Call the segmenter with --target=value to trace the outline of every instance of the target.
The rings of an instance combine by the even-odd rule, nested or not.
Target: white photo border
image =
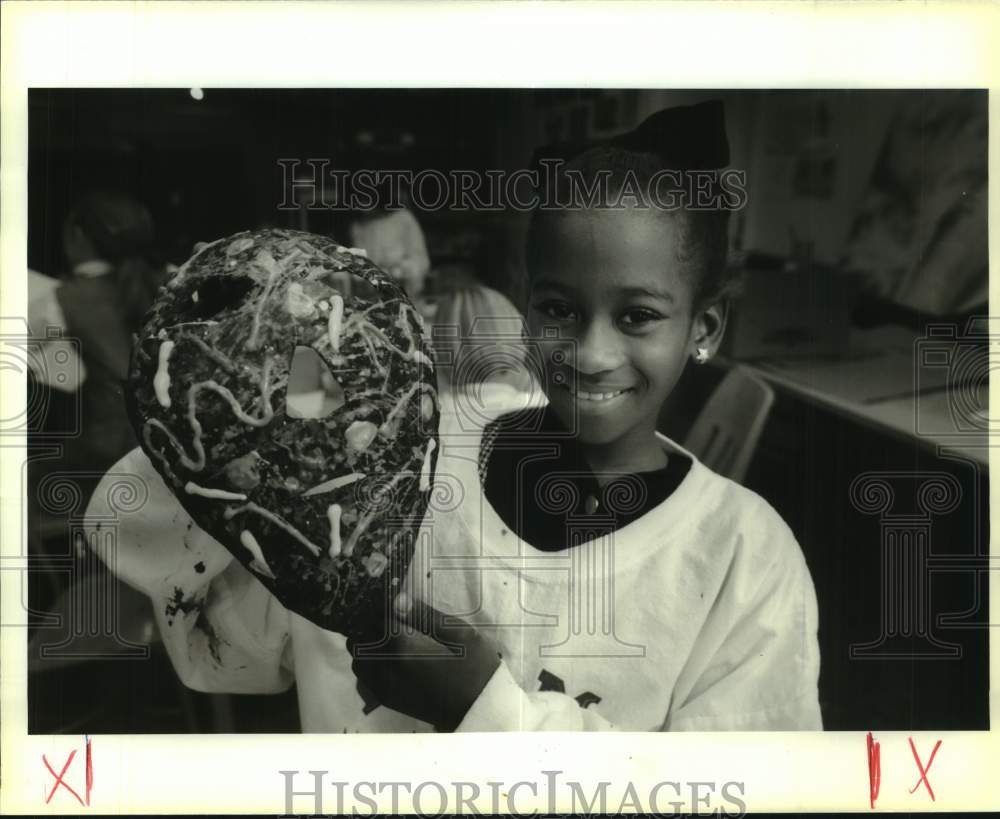
[[[27,89],[34,87],[456,87],[801,88],[996,88],[1000,47],[997,7],[991,2],[860,2],[845,3],[739,2],[619,3],[367,3],[5,2],[2,6],[2,103],[2,208],[0,316],[26,316],[27,156]],[[537,795],[522,787],[517,811],[568,810],[563,795],[551,806],[542,787],[547,770],[586,784],[588,794],[604,779],[646,795],[658,782],[742,782],[742,799],[750,811],[869,810],[869,788],[865,732],[748,734],[262,735],[97,736],[92,739],[95,776],[89,809],[96,813],[285,813],[283,769],[303,772],[295,787],[308,786],[306,771],[327,770],[326,780],[366,781],[538,783]],[[997,804],[991,788],[1000,766],[1000,742],[995,730],[979,732],[879,732],[883,780],[877,809],[901,811],[983,809]],[[27,736],[26,628],[0,628],[2,721],[0,813],[79,813],[82,808],[62,790],[45,804],[53,780],[41,756],[58,769],[73,749],[83,754],[83,736]],[[23,499],[10,492],[19,486],[24,447],[5,440],[0,448],[2,623],[19,622]],[[908,742],[911,737],[925,763],[936,740],[943,740],[931,773],[936,799],[932,803],[923,788],[908,792],[919,779]],[[6,378],[0,398],[5,418],[25,403],[24,388]],[[990,623],[1000,623],[1000,572],[990,572]],[[1000,681],[1000,647],[996,627],[991,630],[991,681]],[[990,191],[990,238],[994,238],[1000,203],[996,185]],[[991,173],[997,174],[998,129],[990,129]],[[1000,685],[991,686],[991,714],[1000,706]],[[313,803],[297,799],[297,810],[312,813]],[[80,763],[66,777],[78,787]],[[389,809],[389,793],[383,791],[378,807]]]

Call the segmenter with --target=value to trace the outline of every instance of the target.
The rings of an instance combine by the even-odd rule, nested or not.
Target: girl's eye
[[[545,301],[534,306],[536,310],[557,321],[571,321],[575,319],[576,315],[570,306],[563,302],[553,301]]]
[[[621,323],[628,328],[640,328],[652,322],[659,320],[663,318],[661,314],[653,310],[646,308],[633,308],[626,311],[621,318]]]

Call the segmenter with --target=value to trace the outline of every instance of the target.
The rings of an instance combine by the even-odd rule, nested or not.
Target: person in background
[[[430,262],[424,234],[413,213],[406,209],[387,211],[374,211],[357,214],[350,226],[350,239],[352,246],[366,249],[369,258],[402,286],[412,301],[418,305],[425,288]]]
[[[67,455],[71,468],[91,472],[105,470],[138,444],[126,414],[123,383],[127,377],[133,337],[165,277],[165,270],[152,261],[154,233],[152,217],[146,207],[127,194],[111,191],[91,191],[80,198],[68,215],[63,225],[63,247],[70,273],[55,292],[66,326],[66,336],[80,340],[80,353],[88,376],[80,391],[83,434],[69,445]]]
[[[434,322],[433,338],[439,389],[442,393],[486,386],[499,395],[508,394],[512,398],[531,392],[534,383],[530,374],[526,347],[523,342],[524,319],[512,302],[499,291],[480,285],[457,286],[439,297]]]
[[[38,394],[33,403],[45,406],[36,423],[29,426],[29,436],[57,433],[63,449],[59,455],[32,458],[28,464],[29,550],[36,555],[64,555],[70,531],[66,514],[48,512],[44,499],[46,477],[53,474],[67,475],[78,486],[84,504],[98,483],[102,473],[138,444],[126,413],[123,385],[128,373],[133,336],[165,275],[151,260],[154,234],[151,216],[142,204],[121,192],[89,191],[76,202],[63,223],[62,243],[68,274],[58,279],[29,270],[29,327],[37,347],[29,377],[29,394]],[[64,574],[39,573],[29,595],[36,610],[57,612],[65,617],[71,603],[66,591],[90,570],[82,563],[71,580]],[[120,585],[117,594],[121,605],[130,591]]]
[[[54,514],[42,502],[42,482],[50,473],[64,471],[65,463],[50,443],[68,438],[77,428],[80,391],[87,378],[86,369],[72,340],[68,339],[65,319],[57,298],[59,279],[28,269],[27,362],[26,406],[27,450],[25,498],[27,506],[27,544],[30,555],[65,555],[68,532],[66,514]],[[51,611],[55,600],[65,591],[68,582],[65,572],[31,572],[28,579],[29,606],[37,611]],[[28,634],[37,630],[37,626],[31,626]]]

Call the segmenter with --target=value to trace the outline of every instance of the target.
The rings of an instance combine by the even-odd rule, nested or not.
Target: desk
[[[970,371],[962,407],[955,409],[948,366],[920,366],[919,349],[925,338],[906,328],[887,326],[868,330],[852,329],[848,351],[843,357],[817,356],[737,362],[723,358],[718,363],[727,368],[738,363],[775,386],[881,432],[939,453],[943,448],[989,467],[989,419],[984,412],[977,412],[979,400],[972,393],[978,388],[975,378],[985,376],[986,352],[983,348],[983,369]],[[954,416],[957,411],[965,430],[959,428]],[[986,408],[987,400],[984,392],[981,407]]]

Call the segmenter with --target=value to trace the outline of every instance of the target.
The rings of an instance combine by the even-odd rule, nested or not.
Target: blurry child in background
[[[497,393],[498,401],[508,394],[512,410],[519,398],[538,390],[532,377],[523,340],[524,319],[512,302],[497,290],[480,285],[468,285],[455,288],[439,297],[432,329],[439,389],[443,393],[485,386]]]
[[[430,269],[430,261],[423,232],[413,213],[406,209],[357,214],[350,227],[350,239],[352,246],[365,249],[370,259],[391,276],[404,288],[411,300],[418,301],[424,290],[427,276]]]
[[[41,369],[28,391],[49,390],[33,402],[44,407],[39,428],[29,428],[29,442],[34,434],[61,432],[62,450],[59,456],[32,458],[28,463],[29,547],[33,554],[65,555],[71,532],[67,510],[53,511],[50,507],[59,483],[47,484],[46,477],[53,474],[77,484],[84,505],[105,470],[138,445],[125,409],[123,384],[128,372],[132,338],[164,277],[164,269],[154,262],[154,226],[147,208],[121,191],[90,191],[77,201],[63,223],[62,243],[68,269],[62,280],[29,273],[29,319],[33,337],[43,338],[58,329],[63,339],[40,343]],[[59,612],[65,619],[70,602],[63,595],[69,576],[60,572],[56,581],[31,592],[35,608]],[[116,593],[122,611],[138,594],[120,588]],[[39,578],[54,579],[53,573],[39,573]],[[55,669],[59,666],[42,662],[42,669]],[[80,514],[82,507],[70,512]]]
[[[137,444],[126,414],[122,382],[127,376],[132,339],[166,274],[163,268],[153,262],[154,222],[145,206],[122,192],[93,191],[80,198],[64,222],[63,245],[70,273],[55,292],[64,317],[68,337],[78,339],[87,377],[81,392],[83,435],[75,442],[70,457],[76,468],[94,471],[106,469]]]

